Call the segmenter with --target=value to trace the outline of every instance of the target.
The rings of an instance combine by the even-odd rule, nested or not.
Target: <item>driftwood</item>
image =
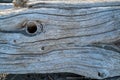
[[[91,1],[87,1],[75,0],[74,2],[69,0],[70,1],[51,1],[53,2],[45,1],[37,1],[33,3],[29,3],[27,8],[12,9],[0,10],[0,73],[20,73],[18,74],[27,73],[50,73],[67,72],[74,73],[88,77],[99,79],[116,76],[120,76],[120,0],[106,0],[98,2],[98,0]]]

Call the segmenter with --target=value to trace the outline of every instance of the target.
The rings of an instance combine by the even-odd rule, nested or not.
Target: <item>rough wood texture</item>
[[[0,3],[0,13],[1,11],[2,10],[9,9],[13,7],[14,6],[10,3],[5,4],[7,3]]]
[[[88,77],[99,79],[116,76],[120,76],[120,4],[119,0],[106,0],[99,2],[95,1],[95,3],[87,2],[84,4],[81,2],[68,3],[64,1],[60,2],[52,3],[44,1],[42,2],[36,2],[33,4],[29,4],[30,9],[26,8],[21,9],[17,9],[1,10],[0,13],[0,73],[48,73],[67,72],[79,74]]]

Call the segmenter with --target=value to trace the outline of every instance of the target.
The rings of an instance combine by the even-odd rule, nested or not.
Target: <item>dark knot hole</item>
[[[37,25],[33,22],[29,22],[31,23],[27,24],[27,32],[31,34],[33,34],[37,32]]]

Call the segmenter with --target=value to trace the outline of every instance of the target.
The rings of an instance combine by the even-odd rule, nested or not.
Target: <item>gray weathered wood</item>
[[[41,1],[36,2],[33,4],[28,4],[30,8],[8,9],[0,11],[0,73],[48,73],[67,72],[79,74],[88,77],[99,79],[116,76],[120,76],[120,0],[105,0],[100,2],[96,2],[99,0],[95,0],[95,3],[85,1],[81,2],[76,0],[75,2],[61,1],[52,2],[46,1],[41,2]],[[30,30],[33,29],[33,31]]]
[[[12,3],[6,3],[8,4],[4,3],[0,3],[0,12],[2,10],[9,9],[13,8],[13,7]]]

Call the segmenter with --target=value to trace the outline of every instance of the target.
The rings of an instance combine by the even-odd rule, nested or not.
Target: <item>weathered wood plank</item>
[[[115,6],[119,6],[120,5],[120,1],[118,0],[51,0],[53,1],[49,0],[45,1],[37,0],[35,1],[30,1],[28,4],[28,5],[33,7],[36,8],[40,7],[41,9],[41,7],[54,8],[70,9],[73,9],[71,8],[76,9],[86,8],[101,7],[106,7],[111,6],[109,7]]]
[[[13,8],[13,7],[12,3],[6,3],[8,4],[4,3],[0,3],[0,11],[7,9],[9,9]]]
[[[31,8],[25,8],[1,10],[0,13],[0,62],[1,60],[0,67],[0,73],[50,73],[65,72],[69,72],[78,74],[93,78],[100,79],[116,76],[120,76],[120,42],[119,44],[120,38],[120,6],[119,1],[112,2],[107,0],[104,0],[101,4],[101,2],[92,3],[90,2],[83,4],[80,2],[76,3],[76,2],[70,4],[68,1],[56,2],[57,4],[47,1],[48,2],[43,1],[45,4],[39,1],[31,6],[30,3]],[[89,3],[89,7],[86,7],[88,3]]]

